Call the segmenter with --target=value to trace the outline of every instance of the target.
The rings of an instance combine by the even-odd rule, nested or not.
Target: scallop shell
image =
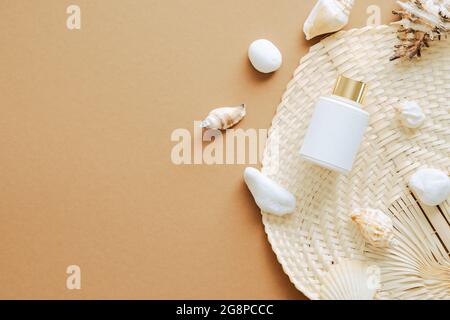
[[[227,107],[219,108],[212,110],[204,121],[202,121],[201,126],[202,128],[218,130],[224,130],[228,129],[232,127],[238,123],[244,118],[246,114],[246,110],[245,105],[241,105],[236,107]]]
[[[304,24],[304,31],[307,41],[317,36],[337,31],[341,29],[348,24],[350,9],[351,11],[354,1],[355,0],[318,0],[318,1],[312,10]]]
[[[324,300],[374,300],[380,283],[379,272],[379,268],[376,266],[369,266],[359,261],[342,261],[329,269],[328,273],[323,276],[320,291],[320,298]]]
[[[357,223],[362,234],[365,240],[372,245],[379,248],[388,247],[395,243],[394,236],[394,230],[393,223],[391,218],[381,211],[377,209],[358,209],[351,214],[352,220]]]

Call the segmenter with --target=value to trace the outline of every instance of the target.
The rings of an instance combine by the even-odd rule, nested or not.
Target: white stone
[[[448,199],[450,195],[450,179],[446,173],[439,170],[433,169],[420,169],[410,178],[409,185],[410,188],[416,195],[423,204],[430,206],[436,206],[442,203]]]
[[[274,44],[268,40],[264,39],[260,39],[253,42],[250,46],[248,50],[248,56],[254,68],[260,72],[265,73],[270,73],[275,71],[279,69],[282,63],[282,55],[278,48]]]
[[[244,179],[258,206],[263,212],[279,216],[283,216],[294,212],[296,205],[296,199],[294,195],[261,173],[261,172],[254,168],[248,167],[244,173]]]
[[[400,104],[399,111],[399,116],[401,121],[404,126],[408,128],[415,129],[421,127],[424,123],[426,119],[426,116],[422,110],[419,104],[415,101],[405,101]]]

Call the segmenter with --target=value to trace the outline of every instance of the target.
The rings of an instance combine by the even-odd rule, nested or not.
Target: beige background
[[[284,89],[300,59],[312,43],[305,42],[301,27],[314,2],[303,0],[132,0],[47,0],[43,1],[1,0],[0,5],[0,155],[0,298],[123,298],[300,299],[305,298],[289,282],[266,240],[259,212],[242,181],[243,166],[175,166],[170,162],[171,132],[178,127],[192,130],[194,120],[200,120],[214,107],[246,102],[249,113],[239,128],[268,128]],[[250,42],[263,37],[272,40],[285,56],[282,70],[271,76],[264,76],[254,71],[247,60],[246,51]],[[377,4],[382,8],[384,22],[391,20],[394,1],[357,0],[349,27],[363,27],[366,23],[368,5]],[[82,9],[82,31],[66,30],[66,7],[74,2]],[[82,268],[82,291],[66,290],[66,267],[73,263]]]

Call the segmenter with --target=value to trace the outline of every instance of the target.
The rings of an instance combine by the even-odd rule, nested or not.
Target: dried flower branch
[[[411,59],[415,57],[421,57],[422,49],[430,46],[430,41],[439,40],[446,38],[450,30],[450,0],[411,0],[407,2],[397,1],[401,8],[400,10],[394,10],[393,14],[399,16],[401,20],[392,24],[399,25],[398,36],[400,43],[395,46],[395,54],[391,57],[390,61],[405,57]]]

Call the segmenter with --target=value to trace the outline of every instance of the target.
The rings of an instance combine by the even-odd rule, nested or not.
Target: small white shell
[[[244,179],[258,206],[263,212],[280,216],[283,216],[294,212],[296,205],[296,197],[283,188],[254,168],[248,167],[244,173]]]
[[[354,0],[318,0],[305,22],[303,30],[306,36],[306,39],[309,40],[317,36],[337,31],[341,29],[348,24],[349,18],[349,13],[353,5]]]
[[[409,187],[416,195],[423,204],[430,206],[435,206],[440,204],[448,199],[450,195],[450,179],[446,173],[439,170],[433,169],[420,169],[410,178],[409,183]]]
[[[321,282],[320,298],[324,300],[374,300],[377,290],[379,287],[379,279],[376,275],[372,274],[372,268],[359,261],[344,261],[332,266],[331,266],[327,274],[324,275]]]
[[[202,128],[218,130],[224,130],[228,129],[232,127],[238,123],[244,118],[246,114],[246,110],[245,105],[234,107],[228,107],[218,108],[211,111],[205,120],[202,121],[201,126]]]
[[[248,52],[248,56],[252,64],[257,71],[264,73],[270,73],[275,71],[279,69],[282,63],[282,55],[278,48],[274,44],[268,40],[264,39],[260,39],[253,42],[249,47]]]
[[[391,218],[381,211],[377,209],[358,209],[351,214],[351,219],[358,224],[358,226],[365,240],[372,245],[380,248],[385,247],[389,247],[395,243],[394,236],[394,230],[393,223]]]
[[[400,119],[402,123],[405,127],[414,129],[418,128],[423,125],[426,119],[426,116],[422,110],[419,104],[415,101],[405,101],[400,104],[398,110]]]

